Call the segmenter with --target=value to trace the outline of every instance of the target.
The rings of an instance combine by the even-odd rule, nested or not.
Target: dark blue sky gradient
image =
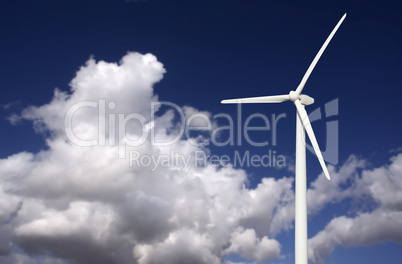
[[[215,113],[232,111],[235,107],[219,105],[221,98],[252,96],[285,93],[296,87],[311,61],[327,36],[344,12],[348,12],[348,16],[321,59],[308,82],[305,91],[316,99],[316,107],[337,97],[340,101],[341,151],[341,160],[350,154],[373,155],[401,146],[399,116],[402,106],[398,104],[401,66],[401,6],[390,1],[356,1],[352,4],[345,1],[326,3],[308,2],[303,4],[295,2],[270,3],[264,1],[151,1],[128,2],[115,1],[67,1],[63,2],[45,1],[3,1],[1,5],[1,59],[3,63],[1,84],[2,90],[1,105],[20,100],[20,108],[30,104],[39,105],[49,101],[55,87],[65,90],[69,89],[68,84],[80,66],[92,55],[97,59],[117,62],[127,51],[152,52],[164,64],[167,70],[164,80],[154,88],[162,100],[175,102],[180,105],[189,105]],[[275,113],[288,112],[289,123],[294,113],[292,106],[258,106],[244,107],[251,112],[268,110]],[[10,128],[4,120],[14,108],[2,113],[2,135],[10,143],[16,135],[20,139],[19,128]],[[19,151],[27,144],[34,148],[35,144],[30,141],[34,135],[25,136],[26,142],[15,142]],[[15,151],[7,143],[2,152],[3,157]]]

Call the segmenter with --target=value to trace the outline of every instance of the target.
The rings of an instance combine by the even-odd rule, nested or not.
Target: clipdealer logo
[[[118,150],[118,158],[126,158],[128,153],[130,166],[147,166],[155,169],[159,166],[168,166],[183,169],[187,168],[191,165],[198,166],[225,166],[232,165],[244,167],[286,167],[285,156],[270,149],[259,155],[253,154],[248,150],[241,152],[236,150],[231,156],[225,155],[220,156],[208,154],[204,151],[199,151],[186,155],[174,151],[174,145],[181,140],[186,140],[193,145],[202,148],[211,145],[219,147],[226,146],[241,146],[245,144],[254,147],[261,147],[276,146],[278,142],[278,126],[282,119],[286,118],[286,113],[266,115],[259,113],[255,113],[243,118],[241,104],[237,104],[237,111],[235,117],[225,113],[219,113],[212,116],[203,112],[197,112],[191,115],[186,114],[182,107],[170,102],[152,102],[150,106],[151,113],[147,116],[137,113],[117,113],[116,108],[116,103],[112,101],[107,102],[104,98],[97,101],[81,101],[71,106],[65,114],[64,127],[67,138],[74,144],[82,147],[101,146],[116,146]],[[324,104],[323,110],[320,106],[308,115],[311,122],[322,120],[322,109],[326,118],[330,120],[326,122],[326,140],[325,149],[322,153],[325,160],[336,165],[338,161],[338,122],[335,118],[339,112],[338,98]],[[165,133],[170,135],[164,138],[158,137],[157,125],[158,119],[157,112],[163,107],[176,116],[176,129]],[[82,133],[80,129],[80,112],[89,112],[96,117],[97,132],[92,131],[89,137]],[[142,152],[140,147],[145,144],[156,148],[173,147],[169,153],[149,154]],[[263,140],[258,141],[251,136],[258,132],[264,133]],[[314,154],[314,148],[306,143],[306,148]],[[226,125],[217,126],[218,121]],[[260,126],[252,126],[257,121]],[[194,137],[197,133],[204,136]],[[228,135],[222,139],[222,134]]]

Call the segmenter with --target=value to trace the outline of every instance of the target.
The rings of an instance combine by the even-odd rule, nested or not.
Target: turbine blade
[[[273,96],[268,96],[254,97],[244,98],[232,99],[222,100],[221,103],[224,104],[246,103],[278,103],[283,102],[287,100],[289,100],[289,95],[277,95]]]
[[[319,147],[309,119],[306,111],[300,101],[301,100],[296,100],[294,103],[297,109],[298,114],[301,120],[309,138],[312,145],[315,151],[317,157],[325,175],[328,180],[330,180],[330,176]]]
[[[342,23],[345,18],[347,14],[345,13],[332,31],[331,33],[326,40],[319,51],[310,65],[308,69],[302,79],[299,85],[296,90],[296,94],[299,95],[300,95],[309,77],[317,63],[327,46],[338,29]]]

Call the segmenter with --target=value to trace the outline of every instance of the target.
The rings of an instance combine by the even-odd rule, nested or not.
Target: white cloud
[[[43,210],[41,214],[41,218],[32,221],[21,225],[15,229],[15,234],[19,237],[27,237],[36,236],[51,237],[56,236],[60,237],[77,235],[83,232],[89,232],[91,237],[98,241],[102,241],[104,237],[108,235],[108,227],[115,218],[113,211],[105,206],[99,204],[84,202],[72,202],[67,210],[60,211],[52,209]],[[93,223],[89,227],[88,223]]]
[[[321,210],[326,204],[331,203],[335,203],[351,195],[352,188],[349,188],[350,181],[354,180],[359,177],[358,170],[366,166],[366,161],[359,159],[355,156],[351,155],[345,163],[337,171],[334,166],[329,166],[329,170],[331,177],[331,182],[321,175],[313,182],[312,182],[307,194],[308,206],[309,215],[313,214]]]
[[[153,92],[153,85],[162,79],[165,69],[152,54],[127,53],[118,64],[90,59],[78,72],[70,84],[71,92],[56,90],[50,103],[27,108],[18,116],[19,120],[32,120],[37,131],[47,131],[47,148],[37,153],[18,153],[0,161],[1,184],[0,193],[0,218],[3,223],[0,227],[0,248],[3,255],[0,259],[6,263],[61,263],[68,259],[74,263],[179,263],[220,263],[225,255],[235,252],[253,260],[261,260],[279,257],[281,244],[273,238],[268,238],[268,233],[273,235],[290,226],[294,214],[287,209],[293,206],[292,178],[266,179],[254,190],[246,188],[247,176],[244,171],[229,166],[220,168],[207,164],[199,166],[193,162],[183,169],[171,154],[193,158],[195,151],[209,151],[204,148],[198,147],[185,137],[178,137],[174,143],[166,146],[154,146],[148,137],[140,146],[125,146],[125,158],[119,158],[119,149],[125,138],[119,138],[118,122],[134,113],[144,117],[144,124],[131,120],[123,127],[125,134],[134,139],[154,129],[156,140],[164,142],[174,139],[181,125],[174,109],[159,113],[151,123],[151,102],[158,102],[158,98]],[[78,109],[71,116],[71,128],[75,136],[83,141],[98,140],[98,144],[90,147],[79,146],[70,141],[65,132],[65,114],[80,102],[96,102],[90,106]],[[145,161],[165,155],[167,165],[152,166],[141,163],[130,163],[130,150],[136,150]],[[205,127],[212,115],[188,106],[181,108],[187,119],[198,114],[207,118],[192,121],[194,126]],[[240,239],[243,235],[249,238],[251,244],[242,245]],[[98,118],[103,110],[106,120]],[[246,251],[242,246],[250,246]]]
[[[196,264],[207,263],[216,264],[220,263],[220,258],[213,253],[213,243],[207,234],[201,234],[193,230],[181,229],[174,232],[171,232],[165,240],[159,243],[151,245],[143,245],[139,244],[134,247],[134,254],[138,260],[138,264],[163,263],[179,263],[183,262],[188,263],[198,263]]]
[[[343,200],[344,198],[371,203],[370,208],[362,204],[355,213],[354,211],[355,216],[344,216],[336,217],[329,222],[325,228],[309,240],[309,257],[317,263],[323,263],[326,256],[330,254],[334,250],[336,246],[351,247],[371,245],[388,241],[402,243],[402,153],[391,159],[391,164],[372,169],[367,168],[367,162],[360,160],[355,157],[351,157],[339,170],[334,178],[339,178],[336,182],[336,191],[331,192],[328,188],[322,187],[326,184],[323,183],[324,178],[322,175],[311,185],[315,187],[310,193],[310,198],[318,200],[318,202],[313,205],[321,207],[330,202]],[[348,181],[348,188],[341,188]],[[325,199],[319,199],[325,196]]]
[[[280,244],[275,240],[269,239],[266,235],[261,239],[257,238],[256,234],[254,229],[249,229],[239,228],[231,234],[230,247],[224,251],[228,254],[235,253],[247,259],[261,261],[266,259],[270,259],[274,258],[279,257],[280,251]]]

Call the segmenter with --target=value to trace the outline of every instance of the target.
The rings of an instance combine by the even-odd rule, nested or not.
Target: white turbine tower
[[[296,144],[295,191],[295,264],[308,264],[307,247],[307,201],[306,166],[306,158],[305,131],[306,131],[321,166],[327,179],[330,180],[329,174],[308,117],[305,106],[314,103],[314,99],[301,93],[311,73],[327,46],[345,18],[347,13],[345,13],[332,31],[315,57],[295,91],[290,91],[289,94],[283,95],[265,96],[224,100],[220,102],[224,104],[239,103],[278,103],[290,100],[295,104],[297,110],[296,121]]]

